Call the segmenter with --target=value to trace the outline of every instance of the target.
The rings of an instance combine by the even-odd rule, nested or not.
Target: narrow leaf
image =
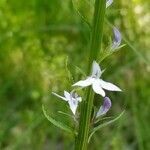
[[[67,113],[60,111],[57,112],[67,117],[74,119],[74,117]]]
[[[105,59],[110,56],[114,53],[120,51],[118,50],[122,50],[120,49],[127,45],[123,44],[116,49],[111,49],[110,47],[106,48],[106,50],[105,51],[101,51],[100,55],[101,57],[100,58],[100,62],[101,62]]]
[[[104,118],[99,118],[95,121],[93,122],[96,124],[101,121],[108,120],[113,118],[115,117],[102,117]]]
[[[92,18],[94,11],[94,7],[93,0],[92,1],[90,0],[91,1],[83,0],[72,0],[73,5],[76,11],[79,15],[89,26],[90,28],[92,23]]]
[[[90,142],[91,138],[94,134],[95,132],[104,127],[113,123],[119,119],[124,113],[124,110],[120,115],[113,119],[109,121],[99,125],[92,130],[91,135],[90,133],[88,140],[88,144]]]
[[[51,116],[48,115],[43,105],[42,108],[44,115],[48,120],[49,121],[54,125],[57,126],[57,127],[62,129],[70,133],[74,133],[74,130],[73,129],[62,122],[56,120]]]
[[[80,68],[78,66],[74,66],[77,71],[78,72],[85,77],[86,77],[86,73]]]

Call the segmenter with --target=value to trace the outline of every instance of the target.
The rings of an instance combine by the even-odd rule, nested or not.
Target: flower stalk
[[[103,26],[105,14],[106,4],[106,0],[95,0],[94,14],[93,19],[93,23],[91,35],[91,42],[89,56],[90,54],[89,61],[87,72],[89,74],[91,70],[91,65],[93,61],[93,60],[97,60],[97,58],[101,49],[102,40],[103,34]],[[94,95],[92,88],[88,88],[86,91],[86,96],[81,105],[81,114],[80,118],[78,136],[76,137],[75,146],[75,150],[85,150],[87,149],[89,133],[91,117],[93,105]]]

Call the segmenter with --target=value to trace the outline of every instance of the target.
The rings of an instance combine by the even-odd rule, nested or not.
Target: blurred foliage
[[[57,103],[58,99],[51,95],[51,91],[62,93],[63,89],[68,90],[73,81],[77,81],[82,75],[78,68],[85,70],[88,59],[88,55],[87,51],[89,44],[89,39],[90,29],[74,9],[70,0],[61,1],[59,0],[32,0],[28,1],[22,0],[0,0],[0,149],[5,150],[27,149],[29,150],[38,149],[36,150],[61,149],[73,149],[73,137],[56,128],[45,119],[41,107],[43,103],[49,110],[56,111],[64,109],[69,112],[69,110],[63,102]],[[107,19],[113,24],[119,27],[123,35],[123,42],[127,45],[117,53],[109,58],[101,64],[103,68],[107,68],[107,72],[104,75],[106,79],[118,84],[122,88],[124,92],[119,94],[115,94],[111,93],[110,96],[113,102],[113,108],[108,115],[116,115],[124,109],[127,111],[120,121],[109,127],[104,128],[95,135],[92,140],[89,149],[94,150],[105,149],[120,150],[146,150],[150,149],[150,123],[149,119],[150,95],[150,81],[149,77],[150,69],[150,30],[149,26],[150,22],[150,0],[115,0],[113,4],[107,11]],[[103,47],[108,46],[111,33],[111,28],[106,24],[105,28],[104,43]],[[68,66],[65,65],[68,58]],[[71,71],[71,76],[67,68]]]

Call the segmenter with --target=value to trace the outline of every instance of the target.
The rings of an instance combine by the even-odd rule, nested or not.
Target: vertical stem
[[[91,69],[91,65],[93,61],[97,59],[99,52],[101,48],[103,33],[103,24],[105,15],[106,1],[107,0],[95,0],[95,6],[93,19],[93,23],[91,37],[91,41],[90,54],[88,68],[88,73],[89,73]],[[88,88],[86,91],[86,100],[83,101],[81,107],[81,114],[80,119],[78,136],[76,138],[75,145],[75,149],[78,150],[85,150],[87,149],[90,124],[91,116],[93,105],[94,94],[91,88]]]
[[[88,73],[89,73],[91,69],[91,65],[94,59],[95,60],[96,60],[98,56],[99,52],[101,49],[102,42],[103,32],[103,26],[105,14],[106,2],[106,0],[95,0],[95,9],[93,19],[93,24],[91,36],[91,43],[90,52]]]

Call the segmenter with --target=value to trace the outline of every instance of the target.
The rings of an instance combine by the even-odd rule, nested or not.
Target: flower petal
[[[102,72],[100,67],[98,63],[95,61],[93,61],[92,68],[92,77],[96,77],[99,78],[101,74],[101,72]]]
[[[107,1],[106,4],[106,8],[110,6],[113,2],[113,0],[105,0]]]
[[[71,110],[75,116],[75,114],[77,109],[78,103],[77,99],[71,98],[68,102]]]
[[[71,98],[71,94],[66,91],[64,91],[64,95],[67,100],[70,100]]]
[[[99,81],[100,86],[105,89],[111,91],[121,91],[121,89],[115,85],[111,83],[104,81],[101,79]]]
[[[112,47],[110,48],[114,49],[117,49],[121,43],[122,37],[120,32],[115,26],[113,29],[114,34],[114,38]]]
[[[85,80],[81,80],[71,86],[76,86],[85,87],[91,85],[93,81],[93,78],[90,77]]]
[[[99,94],[104,97],[105,96],[105,92],[101,87],[99,83],[99,79],[98,79],[94,81],[92,85],[92,87],[95,93]]]
[[[68,101],[66,98],[59,95],[53,92],[52,93],[52,94],[66,101]]]
[[[111,99],[110,101],[109,97],[105,97],[104,100],[102,107],[101,105],[99,111],[97,113],[96,118],[107,113],[111,107]]]

